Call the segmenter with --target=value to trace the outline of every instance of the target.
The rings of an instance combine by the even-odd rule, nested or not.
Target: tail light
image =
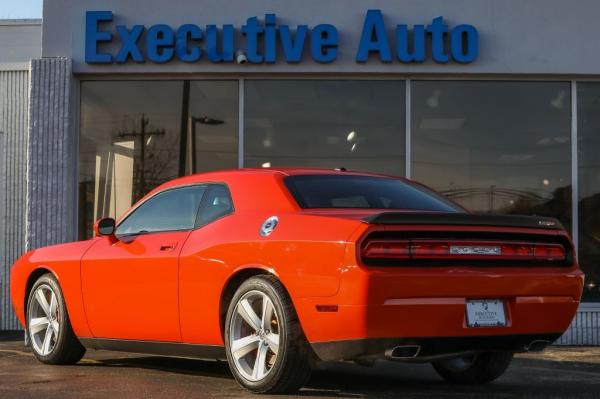
[[[559,262],[566,260],[566,251],[563,245],[551,243],[483,241],[448,240],[371,240],[367,239],[361,249],[362,259],[399,260],[419,259],[442,260],[490,260]]]

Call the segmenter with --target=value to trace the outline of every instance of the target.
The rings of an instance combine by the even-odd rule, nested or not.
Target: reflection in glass
[[[359,81],[299,80],[252,80],[245,83],[245,121],[244,154],[246,167],[303,166],[332,168],[341,167],[354,170],[374,171],[396,175],[404,175],[404,81]]]
[[[586,275],[584,298],[589,301],[600,301],[600,156],[600,83],[588,83],[577,83],[578,92],[577,96],[578,106],[578,150],[579,214],[579,262]]]
[[[570,232],[571,225],[570,88],[570,83],[553,82],[415,81],[412,87],[412,176],[417,180],[428,184],[469,209],[477,211],[541,215],[557,217]]]
[[[91,237],[93,222],[102,217],[119,217],[136,201],[152,189],[166,181],[185,174],[237,167],[238,96],[237,81],[84,81],[81,86],[81,119],[79,181],[79,237],[85,238]]]
[[[161,183],[178,176],[179,145],[182,98],[182,82],[164,81],[129,81],[125,82],[89,81],[81,84],[81,122],[79,176],[80,188],[79,219],[80,237],[90,237],[93,221],[101,217],[117,217],[124,213],[131,205],[148,191]]]
[[[186,174],[192,172],[197,173],[215,170],[238,168],[238,81],[190,81],[190,90],[188,124],[188,161],[186,167]]]

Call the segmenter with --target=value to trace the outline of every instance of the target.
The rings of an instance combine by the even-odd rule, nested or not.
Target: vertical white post
[[[244,85],[245,82],[243,78],[239,79],[238,92],[238,167],[243,169],[244,165],[244,92],[245,94]]]
[[[405,178],[411,178],[411,118],[412,120],[411,111],[411,80],[407,79],[405,83]]]
[[[571,85],[571,174],[572,196],[572,237],[576,252],[578,255],[579,243],[578,235],[579,215],[578,200],[579,202],[578,177],[578,136],[577,113],[577,82],[572,80]]]

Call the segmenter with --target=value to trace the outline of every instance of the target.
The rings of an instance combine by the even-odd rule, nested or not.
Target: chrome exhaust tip
[[[547,346],[551,344],[551,342],[546,340],[534,340],[525,347],[525,350],[529,352],[540,352],[544,350]]]
[[[419,354],[422,346],[416,345],[400,345],[402,346],[397,346],[393,348],[386,350],[385,353],[386,358],[393,360],[401,360],[412,359],[416,358]]]

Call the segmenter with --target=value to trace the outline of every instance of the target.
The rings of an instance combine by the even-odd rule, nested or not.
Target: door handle
[[[160,251],[166,252],[171,251],[175,249],[177,245],[177,243],[162,243],[160,247]]]

